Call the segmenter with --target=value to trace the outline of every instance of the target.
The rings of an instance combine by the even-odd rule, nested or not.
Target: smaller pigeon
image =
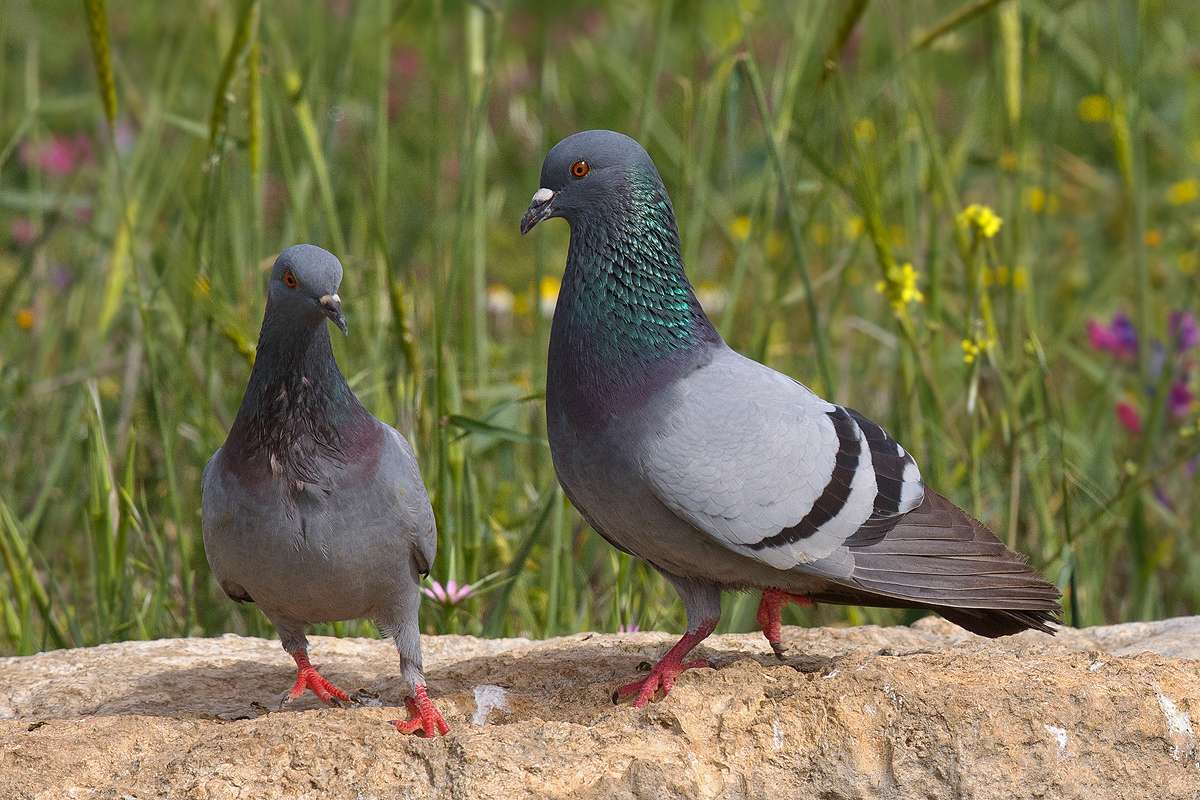
[[[411,447],[397,431],[369,414],[349,388],[333,356],[327,319],[347,333],[338,290],[343,272],[339,259],[319,247],[303,244],[284,250],[273,265],[254,367],[239,412],[223,446],[212,456],[203,473],[202,520],[205,549],[212,572],[227,595],[237,602],[255,602],[278,630],[283,648],[296,660],[297,677],[284,702],[294,701],[308,688],[325,704],[351,700],[345,692],[322,677],[309,661],[305,628],[314,623],[370,618],[395,642],[408,691],[409,720],[393,722],[399,731],[447,734],[450,728],[428,697],[423,675],[418,620],[420,577],[428,573],[437,549],[433,511]]]
[[[564,217],[572,229],[566,267],[552,324],[547,371],[547,430],[556,472],[569,499],[598,533],[617,548],[648,561],[674,586],[686,607],[688,630],[643,679],[617,689],[643,707],[660,688],[666,694],[681,671],[708,663],[684,658],[720,621],[722,590],[762,590],[757,621],[776,654],[780,654],[780,613],[785,604],[823,602],[934,610],[964,628],[991,638],[1028,629],[1052,632],[1061,593],[977,521],[925,485],[913,457],[878,425],[849,408],[826,401],[795,380],[731,350],[706,316],[685,274],[673,207],[651,157],[635,140],[613,131],[594,130],[571,135],[553,147],[543,161],[540,185],[521,223],[522,234],[549,217]]]

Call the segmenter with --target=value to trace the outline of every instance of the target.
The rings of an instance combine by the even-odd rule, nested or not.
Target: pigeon
[[[297,676],[283,703],[294,701],[309,689],[325,704],[340,704],[351,697],[320,675],[309,661],[306,625],[369,617],[395,643],[407,689],[408,720],[393,722],[401,733],[448,734],[448,725],[429,698],[423,676],[418,617],[420,577],[427,574],[435,557],[437,536],[433,512],[410,445],[396,430],[372,416],[349,388],[333,356],[327,319],[346,334],[347,326],[338,291],[344,269],[336,256],[318,247],[301,243],[282,252],[273,265],[255,363],[239,411],[224,443],[211,458],[203,472],[202,521],[205,551],[213,574],[231,600],[256,603],[278,631],[283,647],[296,662]]]
[[[566,495],[593,529],[615,547],[648,562],[676,589],[686,609],[687,631],[642,680],[617,688],[613,701],[633,696],[636,708],[669,691],[681,671],[709,664],[685,658],[719,624],[722,591],[762,590],[757,620],[776,655],[781,655],[780,614],[786,604],[819,602],[932,610],[972,632],[992,638],[1030,629],[1051,633],[1060,613],[1060,592],[976,520],[924,484],[913,456],[878,425],[852,409],[826,401],[799,382],[732,350],[711,324],[685,275],[673,206],[652,159],[636,140],[616,132],[593,129],[564,138],[545,155],[539,186],[519,226],[523,235],[546,218],[561,217],[570,224],[569,249],[549,341],[546,398],[547,431],[556,473]]]

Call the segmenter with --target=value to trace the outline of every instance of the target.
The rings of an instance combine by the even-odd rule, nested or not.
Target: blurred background
[[[582,630],[680,629],[683,609],[658,575],[610,547],[586,527],[558,490],[543,433],[546,338],[565,257],[568,226],[554,221],[523,240],[516,232],[548,147],[574,130],[607,126],[637,136],[655,159],[678,211],[686,264],[703,304],[732,346],[879,420],[916,455],[927,481],[981,518],[1065,590],[1066,621],[1079,626],[1200,611],[1200,515],[1197,508],[1197,245],[1200,240],[1200,5],[1154,1],[988,0],[657,2],[136,2],[0,0],[0,653],[20,653],[121,639],[243,632],[272,635],[258,611],[228,602],[209,575],[198,520],[201,469],[231,424],[252,365],[268,266],[285,245],[316,242],[342,257],[351,336],[334,341],[341,367],[365,404],[414,442],[437,512],[441,543],[422,617],[424,631],[542,637]],[[825,606],[785,612],[791,624],[906,623],[918,614]],[[751,630],[757,596],[728,595],[721,630]],[[369,624],[349,623],[320,632],[368,634]]]

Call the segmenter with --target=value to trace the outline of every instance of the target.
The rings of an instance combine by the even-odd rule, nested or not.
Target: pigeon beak
[[[523,236],[540,222],[552,215],[552,207],[551,202],[555,196],[555,191],[542,187],[533,196],[527,211],[520,222],[520,231]]]
[[[320,298],[319,302],[322,311],[341,331],[344,335],[348,335],[348,328],[346,319],[341,309],[341,300],[337,293],[324,295]]]

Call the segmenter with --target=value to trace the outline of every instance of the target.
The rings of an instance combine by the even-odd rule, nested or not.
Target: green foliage
[[[352,335],[334,345],[344,371],[367,407],[408,434],[420,457],[442,532],[434,578],[463,584],[495,576],[488,590],[428,610],[426,631],[540,636],[625,625],[679,628],[683,612],[661,579],[590,532],[558,490],[545,443],[542,396],[548,322],[565,253],[566,225],[551,221],[523,240],[516,232],[548,146],[572,131],[601,126],[635,133],[654,156],[676,204],[689,275],[729,343],[878,419],[915,453],[929,482],[972,510],[1064,587],[1069,621],[1079,625],[1193,612],[1200,607],[1200,512],[1196,497],[1196,407],[1172,414],[1162,400],[1180,380],[1196,382],[1191,354],[1173,353],[1167,315],[1196,305],[1200,146],[1193,38],[1200,12],[1190,4],[1037,0],[915,0],[911,2],[570,3],[324,2],[119,3],[9,0],[0,19],[0,653],[129,638],[270,631],[257,611],[226,600],[207,572],[199,526],[200,471],[232,422],[252,362],[267,266],[282,247],[307,240],[336,251],[348,269],[342,291]],[[1089,347],[1086,322],[1127,311],[1141,336],[1131,351],[1115,355]],[[825,607],[787,612],[804,624],[912,619],[899,612]],[[725,629],[750,629],[756,597],[727,599]],[[1117,402],[1139,417],[1137,434],[1118,423]]]

